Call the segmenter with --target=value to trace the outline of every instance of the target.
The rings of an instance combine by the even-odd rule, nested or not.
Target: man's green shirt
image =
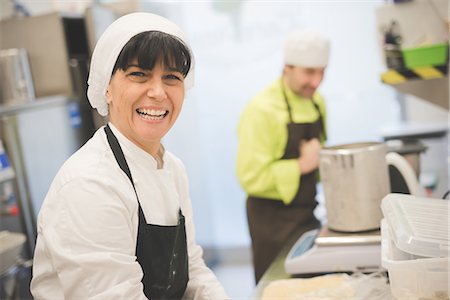
[[[289,116],[282,90],[282,80],[279,78],[258,94],[248,103],[241,115],[238,127],[238,134],[239,142],[237,154],[237,176],[243,189],[251,196],[281,200],[286,204],[290,203],[298,190],[300,182],[300,171],[297,159],[281,159],[284,153],[288,138],[287,127],[289,120]],[[285,87],[286,93],[291,108],[293,123],[311,123],[319,120],[319,114],[311,99],[302,98],[293,93],[289,88]],[[313,97],[321,112],[323,119],[326,120],[325,104],[320,94],[316,92]]]

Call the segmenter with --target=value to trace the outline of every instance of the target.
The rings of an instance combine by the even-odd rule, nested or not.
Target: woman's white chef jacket
[[[38,217],[38,235],[34,258],[33,275],[31,291],[35,299],[146,299],[141,281],[143,274],[135,255],[138,226],[138,202],[132,186],[127,176],[119,167],[108,144],[104,130],[100,128],[88,142],[66,161],[56,176],[44,201]],[[189,281],[184,298],[189,299],[227,299],[226,294],[214,275],[204,264],[201,247],[196,244],[192,212],[188,189],[188,181],[182,162],[166,150],[163,158],[165,167],[157,170],[157,163],[153,157],[120,134],[114,126],[110,124],[112,130],[118,139],[130,168],[142,208],[148,223],[163,225],[176,225],[178,220],[178,210],[180,206],[186,218],[186,228],[189,263]]]

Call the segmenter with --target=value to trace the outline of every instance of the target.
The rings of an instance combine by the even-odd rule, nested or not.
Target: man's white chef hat
[[[151,13],[138,12],[125,15],[114,21],[105,31],[99,39],[95,47],[92,55],[88,83],[87,95],[92,107],[97,109],[98,113],[103,116],[108,115],[108,105],[106,101],[106,93],[110,80],[113,68],[122,49],[129,40],[136,35],[142,32],[149,31],[160,31],[174,36],[178,38],[184,43],[191,53],[191,67],[185,79],[185,90],[190,89],[194,83],[194,59],[192,50],[184,34],[177,25],[165,18]]]
[[[291,33],[287,37],[284,46],[284,63],[287,65],[316,68],[317,67],[324,67],[328,64],[330,44],[329,40],[322,34],[311,29],[302,29]]]

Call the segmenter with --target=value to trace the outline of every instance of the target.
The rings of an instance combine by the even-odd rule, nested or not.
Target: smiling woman
[[[147,31],[134,36],[125,46],[120,53],[112,71],[112,77],[106,92],[106,100],[109,106],[110,120],[126,137],[154,156],[158,155],[161,139],[174,124],[181,110],[184,98],[184,79],[189,71],[191,63],[191,56],[187,47],[178,39],[166,33],[155,31]]]
[[[175,24],[157,15],[146,13],[133,13],[119,19],[109,26],[100,38],[92,56],[89,79],[88,97],[91,104],[103,116],[110,114],[108,126],[100,128],[88,142],[67,160],[54,179],[40,211],[31,290],[35,299],[182,299],[227,299],[226,294],[214,275],[206,266],[202,258],[202,249],[196,244],[187,176],[182,162],[162,146],[161,140],[177,120],[184,100],[185,92],[193,84],[193,55],[184,35]]]
[[[184,98],[184,77],[179,71],[171,71],[160,63],[150,70],[145,70],[137,66],[133,65],[128,66],[125,70],[118,70],[113,76],[106,92],[110,115],[110,120],[116,127],[120,131],[129,139],[145,150],[153,156],[155,156],[159,150],[161,138],[165,135],[175,122],[180,112]]]

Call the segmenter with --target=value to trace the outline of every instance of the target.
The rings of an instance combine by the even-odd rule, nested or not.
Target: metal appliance
[[[420,195],[425,193],[419,182],[421,170],[420,163],[420,157],[421,153],[426,151],[427,148],[421,141],[413,139],[406,139],[404,140],[397,139],[385,142],[388,148],[387,151],[392,153],[396,153],[402,156],[408,163],[414,172],[417,188],[411,187],[409,183],[399,170],[396,165],[391,164],[389,165],[390,191],[392,193],[396,193]]]
[[[30,64],[29,63],[27,50],[23,48],[13,48],[11,49],[6,49],[0,50],[0,103],[5,104],[24,102],[28,102],[34,100],[35,97],[33,81],[31,74]]]
[[[13,181],[15,199],[19,212],[16,216],[1,216],[0,230],[20,231],[27,234],[27,257],[31,257],[34,250],[36,234],[36,219],[41,205],[53,178],[63,162],[81,146],[87,140],[84,134],[87,124],[83,122],[77,100],[64,96],[55,96],[38,99],[31,103],[13,106],[0,106],[0,139],[2,140],[12,168],[15,174]]]
[[[382,217],[381,206],[382,199],[388,194],[390,189],[388,167],[395,167],[411,194],[419,194],[419,188],[418,178],[411,164],[397,152],[388,152],[386,144],[375,142],[342,145],[322,149],[321,154],[320,168],[322,181],[324,185],[327,219],[327,225],[321,229],[312,230],[305,233],[299,238],[289,252],[285,260],[285,271],[290,274],[311,274],[337,272],[373,272],[379,270],[381,266],[381,234],[379,228]]]
[[[90,50],[88,44],[88,35],[83,15],[63,15],[56,12],[28,17],[20,17],[10,18],[0,21],[1,49],[15,48],[20,49],[26,49],[29,66],[33,83],[35,97],[27,102],[32,102],[42,98],[58,95],[69,97],[78,102],[80,112],[83,117],[84,124],[88,124],[85,134],[91,137],[94,126],[94,112],[87,99],[86,93],[87,87],[88,67],[90,55]],[[14,78],[13,74],[9,71],[8,78]],[[13,99],[13,103],[19,103],[18,99]],[[22,61],[26,60],[22,54]]]
[[[420,153],[419,171],[420,169],[419,179],[421,186],[423,186],[427,197],[438,198],[442,198],[450,186],[449,165],[447,162],[449,154],[449,137],[448,139],[449,126],[447,121],[443,122],[438,122],[422,123],[410,122],[401,124],[396,127],[385,130],[383,134],[383,138],[387,144],[397,140],[404,141],[416,140],[425,146],[427,150]],[[419,156],[418,151],[416,151],[417,157]]]
[[[357,271],[366,272],[372,272],[378,270],[381,265],[381,236],[379,230],[369,232],[348,234],[334,232],[325,227],[321,229],[317,229],[306,232],[296,242],[289,252],[285,260],[284,266],[287,273],[296,275],[303,274],[311,274],[341,272],[353,272]]]
[[[26,240],[21,255],[24,260],[30,259],[34,251],[36,236],[36,222],[38,212],[53,178],[64,161],[91,137],[95,130],[93,111],[86,97],[88,66],[90,54],[84,16],[65,16],[58,13],[49,13],[30,17],[10,18],[0,21],[1,49],[26,49],[33,81],[34,97],[7,96],[0,106],[0,139],[4,142],[5,152],[9,158],[14,175],[6,179],[0,186],[5,200],[0,208],[3,212],[0,216],[0,230],[26,234]],[[16,86],[15,73],[28,78],[27,73],[9,66],[24,66],[24,64],[11,64],[17,60],[12,59],[2,60],[2,85],[2,96],[7,92],[3,90],[3,85],[12,86],[18,91],[25,81]],[[20,277],[18,288],[23,299],[29,299],[29,282],[31,274],[29,266]],[[7,299],[2,288],[9,285],[7,278],[0,276],[0,298]]]
[[[19,214],[15,216],[1,216],[0,229],[26,233],[27,238],[25,258],[32,257],[36,234],[36,220],[38,212],[51,182],[62,163],[74,152],[91,137],[95,130],[93,111],[86,97],[88,66],[90,54],[84,16],[64,15],[57,12],[27,17],[14,17],[0,21],[1,51],[4,55],[0,61],[2,96],[3,101],[0,106],[0,135],[14,171],[13,188]],[[21,91],[21,93],[7,93],[3,89],[3,85],[14,91]],[[28,95],[23,96],[25,89],[20,90],[26,82]],[[12,54],[10,49],[19,49]],[[21,78],[21,83],[17,83],[16,78]]]
[[[387,148],[384,143],[374,142],[364,142],[323,148],[320,152],[320,172],[324,190],[327,219],[327,226],[333,230],[343,232],[358,232],[379,229],[382,216],[380,205],[382,200],[390,191],[388,165],[394,165],[408,184],[412,194],[417,193],[419,184],[413,169],[403,157],[396,153],[387,153]]]

